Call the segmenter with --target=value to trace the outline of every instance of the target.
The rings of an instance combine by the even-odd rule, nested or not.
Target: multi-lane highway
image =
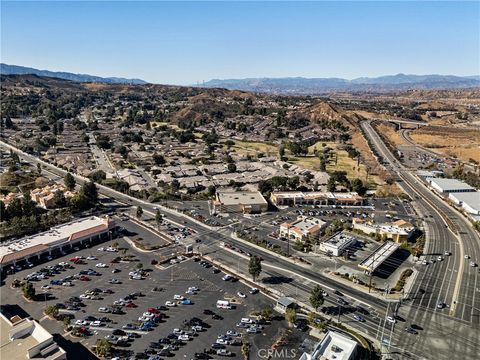
[[[404,337],[398,345],[402,348],[410,347],[416,353],[430,349],[445,350],[450,358],[478,358],[480,343],[479,319],[480,313],[480,281],[477,269],[469,266],[469,260],[465,259],[465,254],[474,259],[480,259],[480,240],[478,235],[466,219],[425,186],[421,181],[406,169],[402,165],[392,154],[368,122],[363,122],[361,126],[379,153],[384,159],[388,168],[400,177],[399,186],[414,199],[414,205],[423,218],[427,241],[425,252],[427,260],[435,259],[446,251],[452,252],[451,256],[444,257],[445,260],[427,265],[417,265],[418,274],[411,293],[406,296],[411,299],[401,307],[399,313],[430,331],[430,336],[411,343]],[[447,309],[438,309],[437,302],[444,302]]]
[[[426,328],[456,329],[465,341],[461,343],[463,347],[461,353],[465,355],[464,359],[475,359],[468,354],[474,354],[478,349],[478,339],[470,337],[468,321],[452,325],[450,321],[445,319],[448,310],[441,313],[436,312],[436,303],[439,298],[448,303],[454,296],[457,266],[461,260],[457,255],[461,252],[455,246],[455,238],[445,226],[436,226],[443,221],[440,214],[432,210],[429,202],[419,199],[419,207],[423,208],[426,224],[432,221],[432,226],[426,226],[430,233],[429,237],[439,241],[430,241],[428,253],[451,251],[454,255],[442,262],[430,265],[425,269],[418,265],[421,269],[412,292],[406,296],[413,299],[404,303],[397,312],[405,318],[406,324],[392,325],[385,322],[385,316],[392,313],[395,306],[386,301],[339,283],[323,274],[318,270],[300,266],[247,243],[240,243],[231,237],[229,227],[221,230],[211,228],[173,210],[160,207],[170,220],[181,223],[193,229],[202,236],[202,244],[221,262],[230,266],[246,269],[247,260],[220,247],[222,242],[230,242],[253,254],[261,253],[264,260],[264,275],[293,279],[277,285],[278,291],[307,302],[309,291],[318,282],[327,289],[336,289],[347,295],[349,302],[355,304],[361,304],[371,310],[373,316],[364,323],[354,323],[349,316],[343,317],[344,321],[350,322],[359,330],[373,339],[388,338],[391,345],[390,351],[398,350],[402,357],[429,358],[428,354],[437,347],[436,342],[445,335],[438,332],[428,332]],[[120,202],[135,206],[142,206],[145,212],[155,213],[157,205],[148,203],[100,185],[99,192]],[[64,177],[65,171],[12,147],[4,143],[0,143],[5,147],[11,148],[23,158],[33,163],[39,163],[54,174]],[[408,323],[423,326],[425,331],[416,336],[405,334],[403,327]],[[76,175],[76,180],[80,183],[88,180]],[[441,353],[437,358],[448,358]],[[429,212],[433,218],[426,217]],[[463,314],[467,319],[470,314]],[[411,344],[413,338],[415,345]]]

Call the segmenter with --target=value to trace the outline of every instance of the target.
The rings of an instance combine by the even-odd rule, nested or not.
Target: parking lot
[[[131,351],[130,355],[140,353],[155,346],[155,353],[171,342],[169,355],[176,358],[193,358],[195,353],[210,349],[220,336],[232,330],[234,335],[218,341],[226,343],[216,345],[218,350],[223,349],[234,358],[242,358],[240,342],[244,339],[249,339],[252,355],[259,349],[268,348],[287,328],[286,322],[280,317],[258,328],[258,334],[248,334],[247,330],[251,325],[236,326],[244,318],[256,319],[252,313],[272,306],[274,301],[260,294],[249,294],[249,287],[238,281],[222,281],[223,272],[214,273],[212,267],[201,266],[199,261],[189,259],[163,268],[150,265],[155,256],[151,253],[133,251],[124,240],[117,239],[112,242],[81,250],[29,269],[23,270],[8,278],[5,286],[9,286],[14,278],[22,279],[33,272],[64,262],[71,263],[76,256],[85,258],[72,267],[32,283],[40,296],[36,302],[27,302],[21,295],[21,290],[1,292],[2,304],[17,304],[33,317],[40,320],[50,332],[63,333],[62,322],[46,319],[43,312],[47,306],[59,304],[61,312],[72,316],[71,324],[79,320],[79,325],[91,334],[83,338],[74,338],[70,335],[66,335],[70,340],[79,341],[87,347],[94,345],[98,339],[110,335],[113,343],[117,343],[119,337],[135,332],[123,345],[120,340],[118,348]],[[154,316],[159,320],[145,321],[138,320],[150,309],[163,315]],[[236,309],[217,309],[216,301],[227,299]],[[120,245],[118,252],[104,251],[115,241]],[[174,295],[181,295],[192,303],[184,306],[181,300],[174,300]],[[111,262],[116,258],[128,259],[124,256],[131,256],[129,261]],[[143,272],[143,276],[132,278],[132,272]],[[70,282],[72,286],[50,284],[56,280],[61,284]],[[128,324],[134,325],[130,331],[122,328]],[[197,331],[192,331],[192,325],[201,324]],[[158,340],[168,338],[175,341],[161,340],[166,344],[159,344]],[[172,301],[176,306],[165,306],[167,301]],[[193,286],[199,291],[185,292]],[[211,357],[219,358],[215,348]],[[183,341],[177,341],[181,333],[185,336]],[[97,289],[96,293],[92,298],[92,289]],[[239,292],[245,294],[245,298],[239,297]],[[107,308],[103,312],[99,312],[99,308]],[[232,341],[237,345],[226,345]],[[111,283],[113,278],[119,283]],[[113,306],[114,302],[123,305]],[[152,325],[140,327],[146,323]]]

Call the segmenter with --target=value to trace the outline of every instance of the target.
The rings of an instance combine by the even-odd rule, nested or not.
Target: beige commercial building
[[[321,231],[325,227],[326,223],[318,218],[302,216],[297,218],[295,221],[290,223],[286,222],[281,224],[279,233],[281,237],[284,237],[289,239],[301,241],[310,240],[314,240],[318,239]]]
[[[272,203],[278,206],[318,205],[319,206],[331,205],[348,206],[361,206],[364,202],[364,198],[360,196],[355,192],[339,193],[341,192],[309,192],[292,191],[288,192],[275,192],[271,193],[270,199]]]
[[[53,339],[52,335],[36,321],[27,318],[22,319],[18,316],[9,317],[1,311],[0,316],[0,358],[7,360],[41,359],[52,360],[63,360],[67,358],[65,350],[60,347]]]
[[[212,214],[225,213],[238,213],[249,214],[265,212],[268,208],[268,203],[259,191],[254,192],[234,191],[217,191],[215,200],[210,203],[210,209]]]
[[[102,239],[107,240],[111,238],[112,233],[116,227],[115,222],[107,216],[103,218],[92,216],[56,226],[45,232],[15,240],[7,241],[0,244],[0,270],[4,269],[8,266],[22,265],[28,261],[33,261],[39,259],[42,255],[46,256],[86,243],[91,243]]]
[[[58,184],[54,184],[52,185],[48,185],[42,188],[33,189],[30,193],[32,200],[36,202],[40,206],[46,209],[55,207],[55,200],[54,202],[55,193],[59,192],[63,193],[64,197],[67,199],[72,197],[76,194],[68,190],[64,185]]]
[[[388,239],[390,239],[398,243],[405,241],[412,235],[416,228],[409,222],[403,220],[399,220],[389,223],[376,224],[363,219],[358,218],[354,218],[352,221],[353,229],[358,230],[368,235],[379,235]]]

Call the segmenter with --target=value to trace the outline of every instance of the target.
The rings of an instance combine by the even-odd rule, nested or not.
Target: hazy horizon
[[[474,76],[480,74],[480,28],[478,15],[480,7],[479,2],[260,2],[28,2],[2,1],[2,28],[1,62],[44,70],[69,72],[107,77],[139,78],[154,83],[188,85],[213,79],[268,78],[298,77],[311,78],[342,78],[351,80],[360,77],[374,77],[397,74]]]

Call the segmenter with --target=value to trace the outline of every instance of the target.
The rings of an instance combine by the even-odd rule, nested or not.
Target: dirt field
[[[405,144],[405,142],[398,132],[393,128],[385,124],[381,123],[377,125],[376,126],[376,127],[380,133],[381,133],[393,143],[396,145],[400,145]]]
[[[471,159],[480,162],[480,130],[476,129],[469,129],[435,126],[428,126],[416,130],[410,133],[411,139],[423,146],[441,154],[455,156],[464,161],[468,161]]]

